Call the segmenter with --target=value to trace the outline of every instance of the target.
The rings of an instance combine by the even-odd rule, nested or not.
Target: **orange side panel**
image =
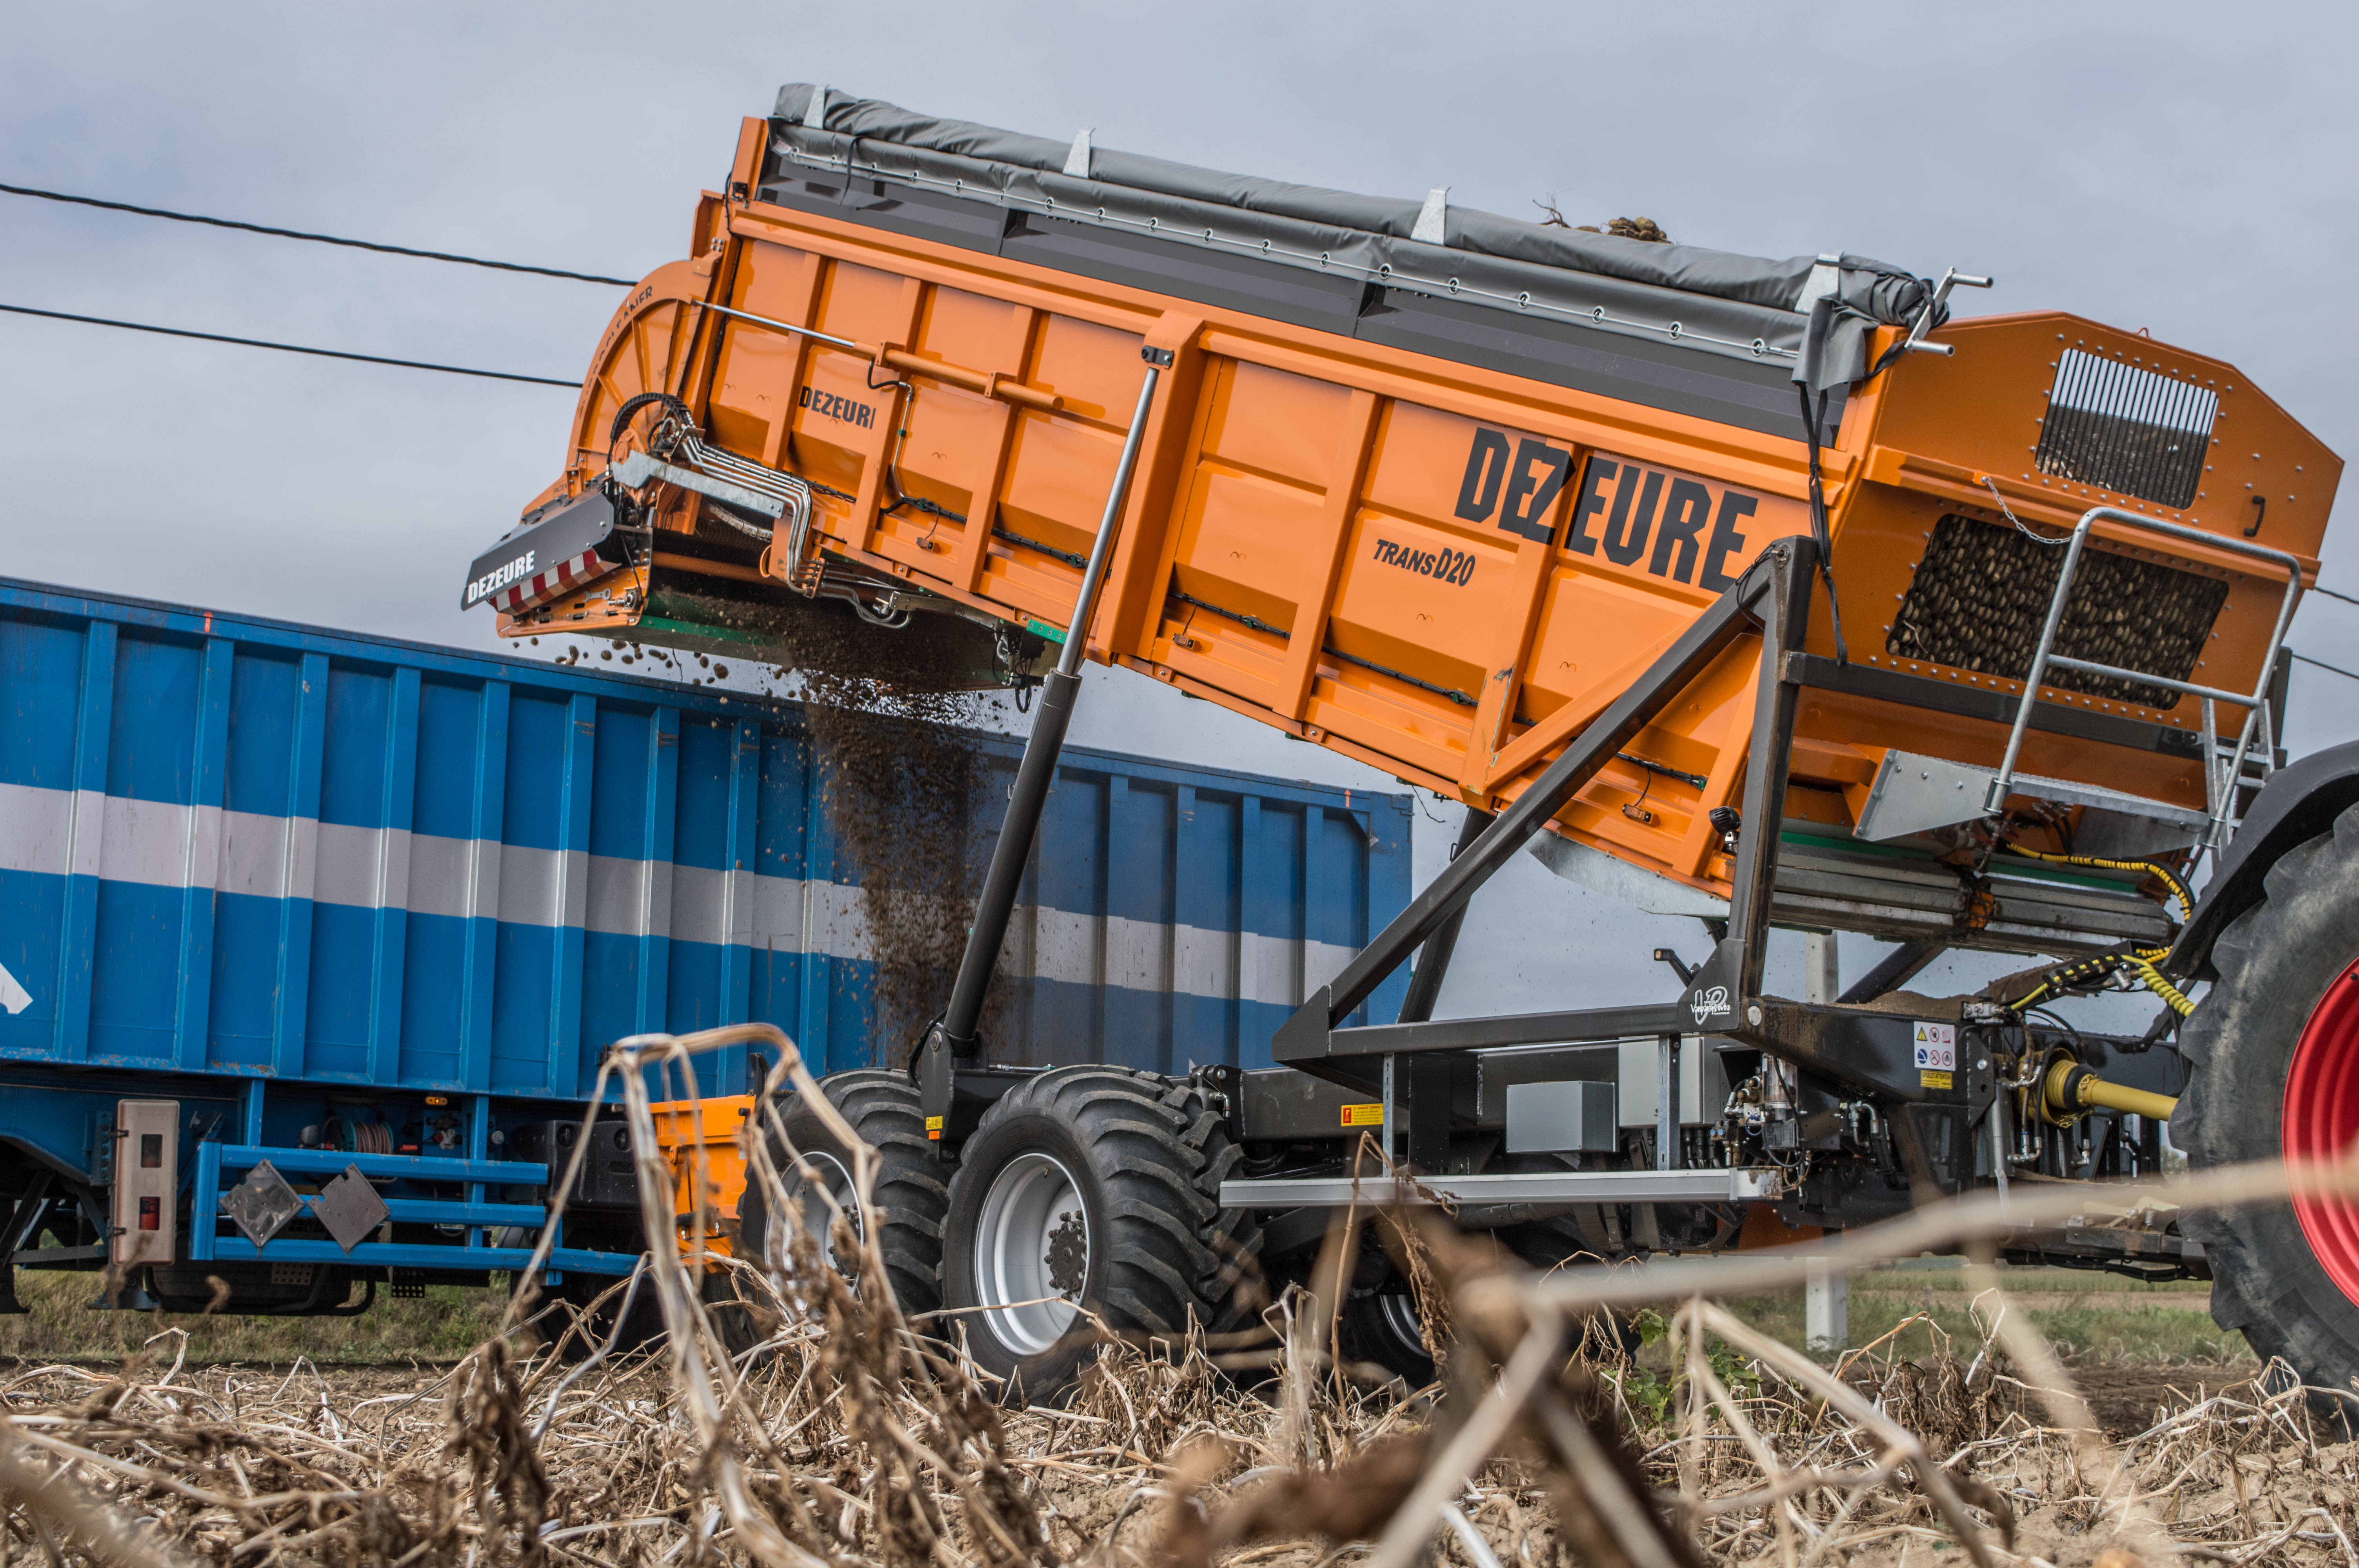
[[[1170,348],[1089,653],[1488,807],[1512,798],[1774,541],[1810,531],[1799,443],[817,215],[750,203],[733,194],[717,221],[723,250],[659,270],[616,315],[585,384],[565,487],[595,476],[615,408],[641,390],[689,395],[715,443],[811,481],[823,547],[841,558],[1016,623],[1065,627],[1140,381],[1142,344]],[[1932,535],[1952,514],[2005,526],[2001,505],[2053,531],[2103,501],[2228,535],[2266,512],[2264,537],[2313,564],[2340,462],[2228,366],[2060,315],[1964,321],[1943,330],[1955,358],[1910,355],[1852,396],[1825,459],[1845,656],[1861,670],[1917,676],[1974,692],[2016,693],[2020,683],[1894,654],[1892,626]],[[1758,665],[1757,643],[1739,643],[1560,815],[1560,830],[1633,862],[1723,894],[1725,868],[1704,815],[1740,789]],[[2196,503],[2177,512],[2064,481],[2033,461],[2059,355],[2068,348],[2217,386],[2222,436]],[[1839,831],[1888,746],[1994,764],[2006,734],[1999,724],[1812,687],[1799,710],[1793,767],[1798,809]],[[2228,593],[2196,679],[2250,687],[2277,603],[2272,585],[2224,553],[2104,529],[2097,547],[2224,579]],[[2152,752],[2034,730],[2022,767],[2192,805],[2203,797],[2200,771]],[[2156,710],[2049,691],[2046,698],[2144,724],[2192,730],[2192,702]],[[700,309],[705,297],[855,344],[849,347]],[[1806,638],[1811,654],[1836,657],[1835,626],[1821,591]]]

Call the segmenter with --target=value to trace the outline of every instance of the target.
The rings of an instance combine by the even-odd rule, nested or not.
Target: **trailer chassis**
[[[1820,546],[1808,536],[1777,541],[1504,811],[1470,813],[1448,868],[1331,981],[1315,990],[1274,1036],[1274,1069],[1199,1068],[1194,1076],[1228,1111],[1232,1136],[1251,1152],[1247,1172],[1219,1185],[1223,1207],[1266,1212],[1265,1254],[1316,1237],[1329,1210],[1357,1201],[1448,1202],[1462,1225],[1498,1227],[1586,1209],[1621,1251],[1733,1245],[1740,1216],[1765,1203],[1787,1227],[1848,1227],[2017,1173],[2070,1180],[2159,1169],[2160,1125],[2150,1118],[2053,1118],[2041,1108],[2041,1076],[2059,1057],[2113,1064],[2117,1080],[2175,1090],[2175,1061],[2144,1054],[2153,1044],[2038,1025],[1994,1002],[1900,1010],[1873,1006],[1949,946],[1940,936],[1907,942],[1836,1002],[1795,1002],[1762,989],[1797,703],[1805,687],[1852,689],[1862,673],[1804,651]],[[1762,653],[1741,808],[1713,815],[1732,859],[1732,896],[1707,957],[1691,970],[1667,953],[1682,989],[1667,1002],[1436,1021],[1430,1017],[1470,900],[1664,709],[1731,648],[1754,637]],[[1065,653],[1025,757],[951,1007],[913,1053],[911,1067],[936,1149],[951,1157],[991,1104],[1039,1070],[989,1064],[975,1022],[1078,686],[1075,656],[1124,499],[1128,462],[1118,469]],[[1655,1044],[1655,1127],[1603,1150],[1552,1160],[1500,1161],[1501,1097],[1484,1092],[1488,1076],[1538,1082],[1596,1079],[1598,1045],[1636,1038]],[[2018,1240],[2008,1255],[2160,1278],[2207,1271],[2201,1247],[2171,1231],[2095,1227]],[[1701,1130],[1680,1117],[1684,1054],[1714,1051],[1740,1089],[1725,1111],[1705,1106]],[[1386,1174],[1362,1170],[1352,1115],[1324,1120],[1341,1103],[1306,1080],[1371,1101]],[[2205,848],[2223,845],[2255,732],[2248,721],[2225,781],[2214,789]],[[1393,1023],[1344,1025],[1385,979],[1416,957],[1407,999]],[[2031,685],[2012,706],[2008,771],[2034,708]],[[1158,366],[1151,359],[1138,409],[1143,418]]]

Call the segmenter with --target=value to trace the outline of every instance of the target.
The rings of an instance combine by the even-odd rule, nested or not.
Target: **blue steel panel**
[[[397,1082],[409,885],[409,856],[388,840],[382,850],[380,896],[372,939],[371,1002],[365,1073],[372,1083]],[[421,676],[419,670],[407,666],[394,673],[385,742],[384,795],[376,817],[392,835],[407,835],[412,829],[416,790]]]
[[[525,848],[553,850],[560,847],[563,827],[559,809],[571,757],[570,697],[518,690],[511,698],[503,797],[503,843]]]
[[[216,897],[207,1065],[217,1070],[278,1072],[272,1052],[282,964],[288,951],[282,940],[295,908],[300,906],[308,947],[310,903],[304,901],[223,893]]]
[[[1170,967],[1175,956],[1171,927],[1174,829],[1171,791],[1151,784],[1136,784],[1119,773],[1105,779],[1108,845],[1105,908],[1115,920],[1134,922],[1137,928],[1117,940],[1110,928],[1104,968],[1102,1034],[1105,1056],[1134,1065],[1164,1071],[1171,1060]]]
[[[458,993],[463,1000],[461,1029],[461,1081],[466,1088],[480,1090],[490,1087],[495,988],[496,980],[497,917],[478,907],[460,921],[464,943]],[[476,762],[472,782],[472,814],[462,838],[495,846],[504,838],[505,804],[510,745],[511,684],[504,680],[485,681],[475,730]],[[473,892],[496,901],[499,882],[496,868],[482,865]]]
[[[189,827],[186,876],[180,908],[180,947],[176,967],[179,980],[173,1032],[173,1063],[182,1070],[195,1070],[205,1065],[212,966],[215,896],[223,837],[221,811],[226,782],[229,711],[236,650],[233,641],[218,636],[206,642],[198,700],[196,752],[191,772],[191,802],[197,812]]]
[[[306,1017],[303,1069],[305,1076],[359,1081],[367,1068],[376,918],[374,909],[321,902],[314,903],[311,971]]]
[[[323,770],[321,821],[373,829],[383,826],[386,792],[387,738],[393,701],[393,671],[382,666],[356,666],[340,660],[330,672],[326,723],[336,742],[328,748]]]
[[[470,1087],[465,1056],[471,989],[466,977],[476,927],[483,927],[488,936],[491,922],[467,920],[441,914],[411,913],[408,917],[402,984],[399,1083],[418,1088],[462,1089]]]
[[[1176,977],[1172,998],[1173,1069],[1235,1061],[1239,1044],[1234,986],[1237,959],[1231,933],[1237,930],[1238,803],[1234,796],[1190,784],[1173,785],[1174,889],[1170,916],[1176,925],[1192,932],[1221,933],[1224,938],[1216,953],[1207,942],[1193,953],[1201,970]],[[1187,989],[1183,981],[1216,971],[1219,983],[1216,995]]]
[[[456,1158],[358,1153],[340,1151],[232,1145],[220,1147],[217,1161],[222,1170],[243,1170],[266,1160],[283,1173],[334,1174],[353,1165],[365,1176],[398,1177],[425,1181],[482,1181],[521,1185],[544,1185],[549,1178],[547,1164],[530,1162],[475,1162]]]
[[[304,1026],[309,1015],[317,860],[315,849],[309,865],[288,865],[271,1011],[269,1071],[277,1077],[300,1076],[304,1063]],[[287,768],[292,816],[299,821],[317,821],[323,784],[329,663],[324,655],[308,652],[301,660],[297,690],[290,695],[295,716]]]
[[[557,1026],[557,990],[552,979],[556,966],[557,931],[551,926],[503,923],[496,925],[495,961],[498,978],[495,986],[489,1058],[489,1087],[496,1092],[522,1092],[544,1087],[550,1039]]]
[[[1346,793],[1356,808],[1366,811],[1366,847],[1358,876],[1355,948],[1364,945],[1411,900],[1413,871],[1411,841],[1416,806],[1408,795]],[[1410,975],[1409,966],[1400,966],[1377,987],[1359,1013],[1373,1022],[1396,1021],[1407,994]]]
[[[641,859],[652,806],[650,801],[653,712],[605,701],[599,706],[592,781],[592,797],[587,848],[592,855],[628,860]]]
[[[166,1065],[170,1062],[179,989],[180,889],[98,880],[89,1009],[88,1060]]]
[[[799,1026],[792,1034],[820,1071],[838,1071],[868,1065],[871,1052],[863,1029],[841,1045],[835,1040],[837,962],[822,951],[808,945],[795,968],[799,986],[796,1012]],[[813,750],[806,743],[797,748],[800,754],[798,779],[799,819],[791,825],[800,850],[796,862],[803,891],[798,914],[809,912],[812,883],[832,884],[838,879],[836,846],[827,816],[824,794]]]
[[[288,760],[292,750],[297,691],[301,680],[299,659],[271,654],[238,656],[233,668],[228,730],[229,743],[223,803],[229,810],[274,816],[298,815],[291,795]]]
[[[583,1050],[583,979],[587,860],[592,820],[592,793],[597,734],[601,714],[596,697],[578,693],[570,701],[564,744],[565,767],[555,814],[561,831],[560,908],[552,914],[564,922],[552,930],[550,985],[553,990],[550,1035],[542,1043],[538,1085],[555,1096],[573,1096],[584,1087],[580,1069]]]
[[[734,726],[692,719],[679,723],[677,734],[677,783],[675,864],[716,871],[724,869],[733,824],[729,806],[735,782],[734,756],[736,731]]]
[[[667,991],[672,881],[679,815],[679,709],[668,707],[657,709],[647,729],[646,827],[633,849],[645,866],[641,872],[641,932],[634,959],[637,989],[635,1000],[635,1033],[660,1033],[668,1028]],[[593,1062],[582,1065],[583,1079],[594,1075]]]
[[[75,746],[87,633],[77,627],[31,620],[0,619],[0,784],[59,789],[75,788]],[[111,643],[114,628],[101,622]]]
[[[645,1032],[638,1024],[640,940],[635,935],[592,931],[580,935],[579,1040],[598,1043],[593,1050],[614,1041]],[[585,1089],[595,1075],[594,1060],[578,1079]]]
[[[60,1061],[80,1061],[87,1058],[92,1018],[92,1006],[96,975],[98,894],[102,885],[99,849],[104,815],[88,809],[93,796],[103,791],[107,773],[119,640],[114,625],[100,621],[89,627],[74,741],[73,796],[61,905],[55,1054]]]
[[[1365,943],[1364,915],[1366,828],[1353,813],[1313,806],[1305,811],[1304,917],[1307,938],[1355,952]],[[1353,1025],[1374,1022],[1364,1003],[1349,1017]],[[1344,899],[1363,901],[1358,906],[1346,908],[1336,902]]]
[[[715,1023],[734,1023],[748,1021],[751,961],[750,946],[740,944],[740,932],[750,942],[755,914],[751,905],[757,887],[751,871],[756,840],[762,743],[759,725],[741,719],[733,736],[727,834],[721,868],[728,873],[726,945],[718,950],[714,987]],[[721,1065],[723,1093],[746,1092],[750,1087],[747,1047],[738,1045],[725,1048]]]
[[[668,967],[664,983],[666,1011],[659,1027],[667,1033],[682,1033],[743,1021],[727,1015],[723,1003],[723,954],[737,950],[709,943],[673,941],[669,942]]]
[[[254,1260],[324,1263],[400,1269],[516,1271],[531,1262],[532,1249],[466,1248],[416,1243],[361,1243],[347,1255],[332,1241],[274,1238],[265,1253],[242,1237],[220,1237],[210,1257],[227,1261]],[[621,1276],[634,1271],[636,1256],[559,1247],[552,1249],[547,1259],[548,1279],[553,1283],[563,1271]]]
[[[1033,858],[1028,901],[1044,907],[1095,912],[1106,908],[1105,856],[1109,844],[1106,815],[1108,789],[1107,776],[1061,769],[1049,793]],[[995,822],[986,831],[996,837]]]
[[[118,640],[105,793],[121,798],[184,805],[190,800],[194,763],[194,730],[201,676],[202,645],[190,642],[131,636]]]
[[[484,685],[437,678],[422,681],[419,697],[419,728],[413,829],[419,833],[454,838],[473,838]]]
[[[67,879],[13,869],[0,869],[0,961],[27,990],[32,1000],[16,1014],[0,1011],[0,1058],[51,1055],[60,1029],[59,1004],[62,979],[80,967],[72,960],[87,959],[88,943],[75,944],[66,927]],[[75,879],[88,889],[95,879]]]

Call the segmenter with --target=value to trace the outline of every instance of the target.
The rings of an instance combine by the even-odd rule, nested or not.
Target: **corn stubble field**
[[[2330,1562],[2359,1568],[2358,1455],[2321,1399],[2233,1356],[2201,1314],[2202,1294],[1972,1268],[1860,1274],[1854,1351],[1831,1358],[1796,1349],[1799,1302],[1786,1276],[1708,1264],[1667,1302],[1642,1269],[1532,1274],[1419,1211],[1354,1211],[1422,1280],[1429,1320],[1446,1323],[1439,1385],[1414,1392],[1333,1357],[1334,1300],[1321,1288],[1356,1243],[1338,1227],[1310,1282],[1267,1301],[1256,1335],[1108,1345],[1075,1390],[1053,1408],[1009,1404],[961,1354],[958,1324],[904,1320],[873,1256],[852,1281],[824,1265],[819,1238],[791,1227],[777,1274],[723,1263],[744,1305],[709,1307],[688,1260],[656,1258],[638,1288],[656,1292],[672,1333],[653,1352],[603,1357],[566,1307],[455,1291],[328,1328],[82,1314],[91,1277],[45,1281],[28,1316],[0,1322],[0,1347],[23,1358],[0,1385],[0,1562],[431,1566],[758,1563],[782,1568],[1008,1568],[1039,1563],[1112,1568],[1405,1568],[1434,1558],[1455,1568],[1701,1568],[1703,1563],[2104,1563]],[[1990,1211],[1960,1202],[1847,1238],[1847,1262],[1914,1258],[1944,1236],[1969,1249],[1997,1231]],[[614,1062],[633,1119],[650,1121],[639,1066],[747,1034],[639,1042]],[[2207,1173],[2173,1197],[2248,1202],[2287,1191],[2278,1171]],[[772,1215],[794,1217],[784,1173],[756,1156]],[[2309,1190],[2351,1192],[2355,1173],[2338,1167]],[[85,1352],[71,1363],[26,1354],[61,1341]],[[790,1046],[772,1035],[785,1074],[809,1085]],[[837,1256],[868,1255],[839,1221]]]

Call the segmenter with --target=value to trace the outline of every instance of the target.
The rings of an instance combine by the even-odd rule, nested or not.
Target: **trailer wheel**
[[[2354,918],[2352,890],[2359,887],[2359,807],[2343,813],[2332,830],[2286,853],[2266,874],[2266,900],[2238,917],[2217,938],[2212,959],[2220,978],[2181,1030],[2190,1081],[2170,1122],[2171,1138],[2197,1167],[2265,1159],[2340,1157],[2359,1135],[2359,921]],[[2214,1271],[2212,1313],[2222,1327],[2241,1330],[2262,1360],[2281,1357],[2311,1386],[2346,1390],[2359,1371],[2359,1208],[2343,1200],[2304,1200],[2221,1214],[2190,1214],[2184,1228],[2203,1244]]]
[[[917,1088],[904,1074],[886,1070],[856,1070],[821,1079],[820,1090],[880,1159],[873,1195],[887,1282],[904,1314],[929,1314],[939,1308],[942,1221],[948,1197],[943,1170],[928,1138]],[[778,1102],[778,1123],[859,1230],[872,1218],[860,1212],[853,1184],[851,1155],[816,1111],[797,1093]],[[785,1228],[770,1227],[766,1192],[750,1175],[740,1206],[739,1253],[775,1275],[782,1271]],[[804,1222],[840,1269],[830,1240],[831,1211],[813,1183],[799,1176],[792,1158],[765,1117],[769,1152],[802,1211]]]
[[[1422,1319],[1408,1282],[1390,1273],[1380,1284],[1371,1289],[1352,1288],[1345,1300],[1342,1325],[1343,1352],[1352,1359],[1373,1364],[1401,1379],[1412,1391],[1435,1382],[1440,1371],[1424,1341]]]
[[[1007,1379],[1010,1400],[1049,1398],[1069,1384],[1095,1352],[1102,1333],[1180,1336],[1192,1321],[1212,1331],[1229,1327],[1244,1310],[1231,1279],[1231,1260],[1256,1243],[1259,1230],[1247,1214],[1220,1208],[1217,1187],[1242,1157],[1219,1114],[1190,1084],[1112,1066],[1079,1066],[1050,1071],[1016,1087],[992,1106],[962,1150],[944,1232],[943,1292],[946,1306],[960,1311],[970,1352],[986,1371]]]
[[[643,1279],[626,1314],[622,1310],[624,1296],[618,1295],[593,1308],[593,1304],[625,1278],[621,1276],[590,1274],[570,1271],[550,1292],[583,1316],[582,1332],[567,1344],[565,1355],[570,1361],[584,1358],[612,1338],[614,1355],[626,1355],[660,1343],[664,1334],[664,1324],[653,1284]],[[544,1325],[545,1336],[553,1340],[563,1336],[565,1323],[561,1316]]]

